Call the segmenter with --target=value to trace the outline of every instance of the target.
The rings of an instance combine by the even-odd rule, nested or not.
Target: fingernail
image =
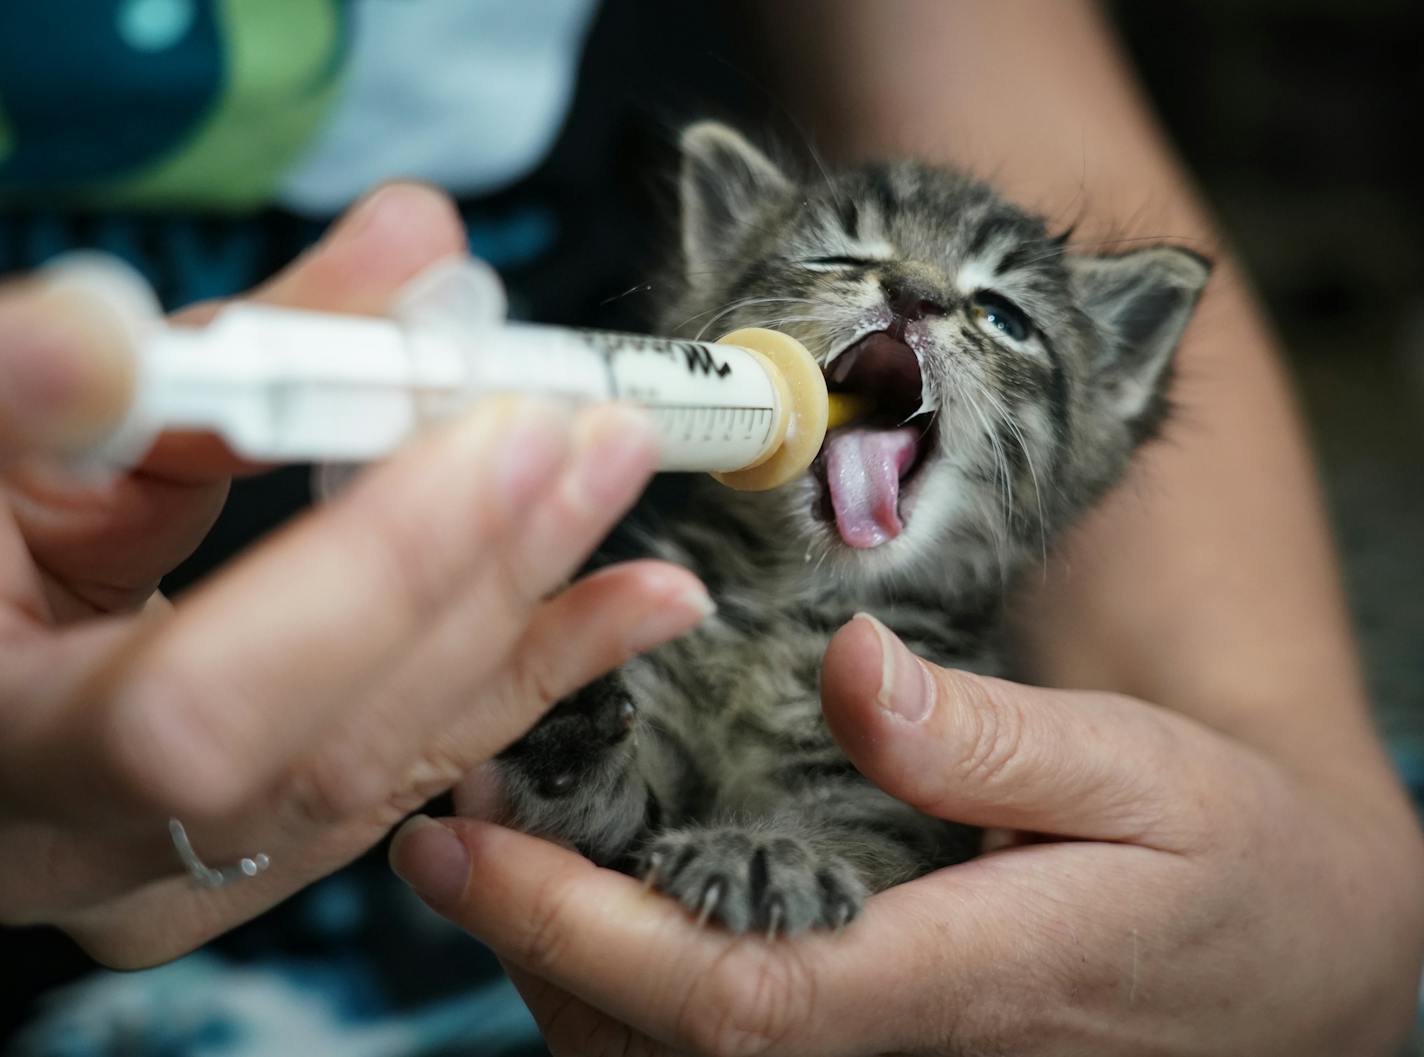
[[[659,607],[632,628],[627,638],[627,649],[630,654],[639,654],[647,651],[691,630],[716,612],[716,605],[701,585],[682,591],[667,603]]]
[[[73,337],[72,328],[61,322],[32,320],[14,328],[1,320],[6,357],[4,387],[0,392],[7,406],[7,414],[22,418],[39,417],[66,409],[81,390],[81,370],[70,346]]]
[[[567,461],[570,448],[570,434],[567,411],[548,402],[531,400],[513,400],[507,409],[497,410],[491,425],[499,434],[492,457],[496,464],[495,478],[496,498],[511,515],[517,516],[554,480]]]
[[[589,509],[601,511],[629,503],[641,490],[656,465],[656,429],[646,413],[625,405],[612,405],[591,410],[585,420],[587,432],[582,439],[571,483],[575,501]]]
[[[929,715],[935,703],[935,686],[924,664],[884,625],[870,614],[858,613],[855,618],[866,621],[874,630],[880,643],[882,671],[877,703],[881,708],[908,722],[919,723]]]
[[[467,849],[451,829],[423,814],[418,814],[407,820],[396,833],[389,850],[389,861],[392,869],[424,901],[437,909],[455,903],[463,894],[469,877],[470,863]]]
[[[387,184],[372,189],[359,199],[349,210],[345,218],[337,226],[344,236],[359,235],[366,229],[382,208],[381,204],[387,196],[391,185]]]
[[[121,411],[130,383],[120,339],[116,336],[122,329],[103,308],[71,295],[47,294],[0,317],[0,338],[4,352],[3,375],[0,379],[0,405],[8,422],[19,427],[34,442],[45,445],[81,443],[109,427]]]
[[[365,237],[373,227],[404,228],[412,223],[412,210],[422,210],[428,202],[441,202],[440,209],[447,209],[448,203],[443,193],[433,186],[422,182],[398,180],[375,187],[356,202],[336,227],[342,238]]]

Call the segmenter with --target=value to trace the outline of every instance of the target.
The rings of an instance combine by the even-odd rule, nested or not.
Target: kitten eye
[[[822,256],[802,259],[798,263],[807,268],[822,270],[843,269],[872,266],[878,261],[850,256]]]
[[[973,295],[974,312],[977,318],[984,320],[1002,332],[1013,341],[1020,342],[1027,340],[1033,328],[1026,314],[1017,305],[1005,298],[991,291],[982,290]]]

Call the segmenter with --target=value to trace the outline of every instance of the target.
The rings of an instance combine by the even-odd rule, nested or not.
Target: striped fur
[[[1003,675],[1000,613],[1006,589],[1025,569],[1044,559],[1055,536],[1121,476],[1136,446],[1155,433],[1165,413],[1171,355],[1209,272],[1205,260],[1182,250],[1156,246],[1119,256],[1078,256],[1034,219],[964,175],[909,162],[865,166],[799,183],[723,125],[701,124],[683,134],[683,258],[678,295],[663,317],[664,333],[713,337],[742,326],[768,326],[791,333],[828,365],[855,340],[894,325],[892,291],[909,291],[937,310],[901,331],[919,363],[924,401],[935,409],[929,449],[901,494],[902,533],[867,551],[846,546],[823,515],[823,484],[813,473],[769,494],[732,493],[709,481],[647,535],[648,551],[691,567],[710,585],[720,611],[695,633],[637,660],[565,702],[500,759],[514,823],[575,845],[596,860],[642,874],[697,913],[737,931],[837,927],[853,917],[868,894],[970,856],[978,843],[974,831],[922,815],[873,788],[850,765],[827,732],[819,707],[819,663],[830,635],[857,611],[872,612],[932,662]],[[1032,324],[1018,341],[975,309],[986,291],[1012,303]]]

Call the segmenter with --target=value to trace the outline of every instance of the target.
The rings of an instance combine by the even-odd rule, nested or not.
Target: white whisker
[[[991,392],[984,390],[983,392],[997,412],[1002,422],[1009,428],[1024,456],[1029,472],[1035,495],[1038,529],[1040,540],[1040,552],[1042,563],[1046,567],[1047,559],[1045,513],[1043,506],[1040,482],[1030,447],[1020,425],[1015,419],[1002,401]]]
[[[764,298],[747,298],[735,300],[724,306],[708,319],[698,331],[695,340],[702,340],[707,331],[720,319],[733,312],[753,306],[774,303],[811,305],[808,300],[800,298],[768,297]],[[676,326],[673,330],[678,330],[705,314],[704,312],[689,318]]]
[[[990,446],[996,479],[1002,482],[1002,525],[995,538],[995,554],[999,568],[1001,589],[1007,589],[1007,553],[1012,535],[1013,503],[1013,485],[1011,469],[997,434],[976,395],[983,398],[989,396],[985,388],[973,379],[966,376],[963,380],[973,387],[969,390],[961,389],[961,395],[978,422],[982,431]]]

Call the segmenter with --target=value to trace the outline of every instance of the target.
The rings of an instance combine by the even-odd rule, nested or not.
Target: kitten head
[[[866,165],[799,183],[735,132],[714,122],[691,126],[682,137],[682,296],[663,321],[672,333],[713,338],[742,326],[767,326],[797,337],[820,361],[830,388],[862,394],[874,408],[867,418],[831,432],[809,474],[774,493],[744,500],[779,518],[787,545],[856,579],[939,576],[962,588],[995,583],[1045,546],[1048,537],[1120,477],[1132,452],[1162,421],[1173,352],[1210,271],[1206,260],[1185,250],[1158,246],[1110,256],[1075,254],[1031,217],[968,176],[911,162]]]

